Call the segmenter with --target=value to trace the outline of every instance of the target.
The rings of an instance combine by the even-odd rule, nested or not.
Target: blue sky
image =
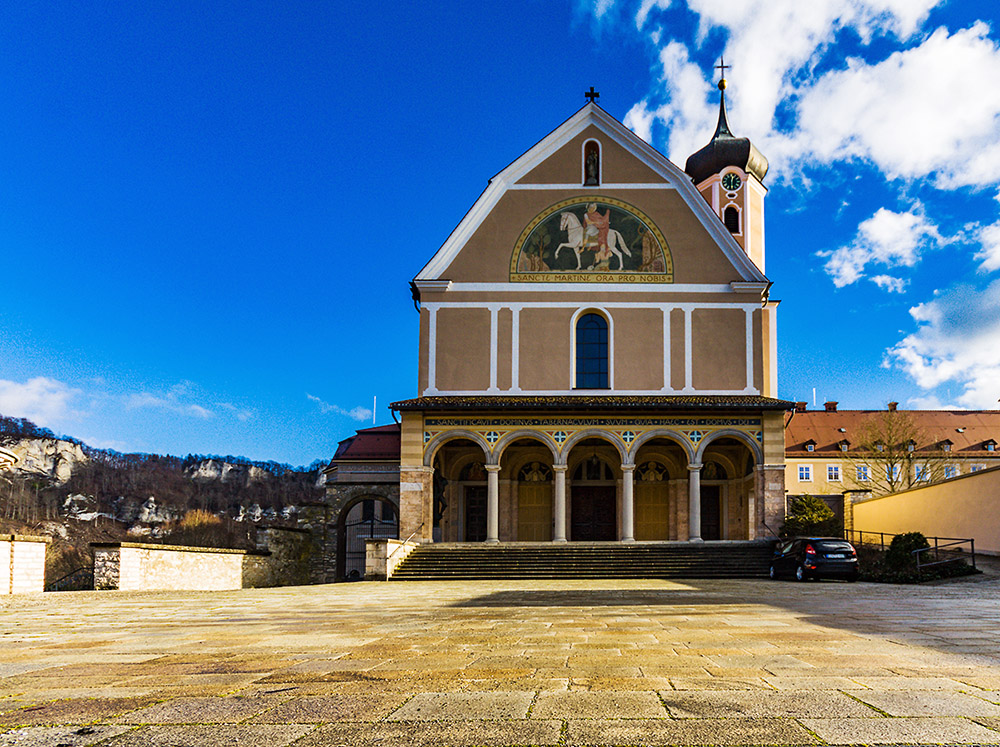
[[[406,285],[447,236],[493,175],[578,109],[590,84],[602,93],[600,104],[680,164],[712,134],[716,112],[713,65],[722,52],[730,69],[730,123],[768,156],[767,273],[779,300],[779,393],[783,397],[865,408],[896,400],[908,407],[995,407],[1000,393],[1000,14],[996,2],[912,0],[689,0],[597,3],[415,4],[277,3],[7,4],[0,29],[0,269],[0,413],[22,416],[100,447],[172,453],[229,453],[301,464],[330,456],[338,441],[370,423],[374,396],[378,423],[391,422],[385,404],[416,395],[417,318]]]

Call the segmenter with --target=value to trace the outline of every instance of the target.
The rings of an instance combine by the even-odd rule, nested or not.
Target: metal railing
[[[93,568],[81,567],[48,584],[44,588],[45,591],[61,591],[66,589],[81,590],[93,589]]]
[[[387,564],[390,559],[394,556],[396,552],[407,545],[412,539],[423,527],[425,523],[422,523],[411,535],[404,540],[402,544],[398,545],[393,550],[386,558]]]
[[[976,569],[974,538],[932,537],[925,537],[931,546],[910,551],[915,558],[917,570],[948,563],[969,560],[972,568]],[[886,539],[890,542],[897,534],[885,532],[879,532],[860,530],[844,530],[845,539],[859,545],[878,546],[884,552],[887,548]],[[968,544],[968,552],[963,548]],[[934,558],[928,562],[927,557]]]

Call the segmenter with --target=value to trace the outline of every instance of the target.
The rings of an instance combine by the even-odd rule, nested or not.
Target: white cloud
[[[345,416],[358,421],[364,421],[372,419],[374,413],[371,409],[363,407],[355,407],[349,410],[333,404],[328,403],[318,397],[307,393],[306,396],[310,401],[316,402],[322,413],[327,414],[331,413]]]
[[[940,28],[915,47],[894,53],[874,66],[857,59],[848,59],[846,69],[828,73],[804,88],[797,108],[798,126],[781,146],[778,158],[828,164],[855,158],[869,160],[890,178],[914,179],[931,175],[941,189],[997,183],[1000,178],[1000,87],[983,83],[1000,77],[1000,49],[989,37],[989,27],[981,22],[953,34]]]
[[[1000,87],[988,83],[1000,77],[1000,48],[990,36],[990,26],[980,21],[953,33],[944,28],[919,35],[930,11],[944,0],[776,0],[687,0],[687,5],[699,18],[698,45],[716,28],[726,34],[725,53],[732,85],[727,91],[732,125],[738,134],[750,136],[771,162],[772,180],[801,179],[802,168],[861,159],[870,162],[892,180],[931,177],[940,189],[1000,183]],[[658,51],[662,74],[649,94],[632,109],[629,124],[644,138],[654,130],[651,119],[659,122],[666,134],[666,153],[680,166],[713,132],[718,99],[709,82],[710,70],[691,61],[693,47],[669,36],[667,42]],[[872,57],[874,39],[892,38],[899,50],[870,62],[860,58],[830,59],[830,55],[841,34],[848,32],[858,35]],[[636,28],[659,30],[656,13],[673,5],[669,0],[643,0],[634,4]],[[836,68],[820,75],[815,72],[821,61],[827,70],[832,62]]]
[[[36,377],[22,383],[0,379],[0,413],[12,417],[26,418],[42,426],[55,429],[63,427],[65,421],[75,416],[73,404],[82,394],[81,390],[71,387],[63,382],[45,377]]]
[[[870,218],[861,223],[853,240],[850,244],[828,252],[818,252],[819,256],[828,258],[824,268],[838,288],[855,282],[865,275],[864,270],[870,264],[878,264],[886,267],[913,266],[918,262],[923,251],[935,248],[946,242],[941,236],[936,226],[929,221],[923,213],[922,207],[919,203],[910,211],[899,214],[882,207]],[[871,280],[888,291],[902,292],[906,281],[886,275],[878,275]]]
[[[211,410],[199,404],[190,401],[195,388],[191,382],[184,381],[173,386],[166,392],[155,392],[145,391],[124,395],[125,406],[130,409],[158,409],[176,414],[206,419],[213,417],[215,413]]]
[[[975,238],[981,245],[981,250],[975,254],[975,258],[983,260],[980,268],[984,271],[992,271],[1000,269],[1000,222],[978,228],[975,234]]]
[[[809,90],[812,69],[842,30],[852,30],[867,43],[875,36],[892,35],[904,40],[913,37],[930,10],[942,0],[811,0],[808,4],[795,0],[688,0],[687,5],[699,18],[698,45],[702,44],[711,30],[720,28],[728,35],[724,53],[733,70],[727,75],[734,83],[728,92],[736,130],[753,138],[772,161],[792,159],[803,150],[795,133],[782,135],[774,131],[775,115],[781,105]],[[682,47],[685,59],[689,58],[688,48],[674,39],[659,51],[665,74],[646,101],[646,110],[655,111],[670,132],[668,155],[683,166],[684,158],[703,144],[713,129],[704,127],[695,139],[688,134],[675,139],[674,128],[686,129],[689,121],[714,121],[717,100],[706,80],[708,71],[694,65],[694,72],[702,81],[697,90],[683,79],[672,76],[662,58],[672,44]],[[656,13],[672,4],[667,0],[642,0],[634,17],[637,28],[642,29]],[[686,121],[677,124],[672,118],[682,106],[686,109]],[[678,50],[672,50],[669,56],[679,58]]]
[[[908,280],[887,275],[877,275],[870,278],[877,286],[889,292],[903,293],[908,284]]]
[[[931,390],[946,383],[955,383],[964,388],[957,400],[957,405],[972,408],[996,408],[1000,392],[1000,278],[981,291],[966,285],[954,287],[931,301],[917,305],[909,310],[919,328],[888,351],[887,359],[906,372],[922,389]]]

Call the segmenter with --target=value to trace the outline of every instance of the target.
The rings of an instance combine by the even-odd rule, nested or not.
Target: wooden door
[[[636,483],[634,490],[634,535],[636,540],[669,540],[668,482],[664,481],[659,482]]]
[[[721,540],[721,485],[701,485],[701,537],[705,540]]]
[[[615,486],[576,485],[572,487],[571,520],[571,541],[615,541],[616,534]]]
[[[468,485],[464,487],[465,513],[465,541],[472,542],[481,542],[486,540],[487,510],[487,488],[483,486],[474,486]]]
[[[552,483],[521,483],[518,487],[517,541],[552,541]]]

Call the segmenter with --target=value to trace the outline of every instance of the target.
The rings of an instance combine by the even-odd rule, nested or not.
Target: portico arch
[[[569,456],[575,446],[581,442],[589,438],[596,438],[606,442],[617,450],[623,464],[630,464],[628,451],[622,442],[616,439],[606,431],[598,429],[588,429],[574,434],[564,442],[561,452],[558,457],[556,464],[563,465],[567,465]]]
[[[709,445],[720,438],[729,437],[740,441],[750,449],[754,456],[755,463],[759,465],[763,462],[763,452],[760,445],[757,440],[745,432],[734,429],[723,429],[709,434],[702,439],[694,456],[693,462],[702,462],[704,454]]]
[[[630,460],[634,461],[635,457],[642,446],[653,439],[662,438],[671,441],[679,446],[687,456],[689,462],[695,461],[693,451],[688,440],[679,433],[669,429],[657,429],[642,433],[634,440],[629,449],[629,454]]]
[[[424,467],[432,467],[435,456],[441,447],[451,440],[464,439],[471,441],[482,448],[486,463],[492,464],[489,445],[481,435],[472,431],[462,430],[451,430],[438,434],[430,439],[425,446],[423,463]]]
[[[558,460],[559,452],[558,446],[554,440],[546,434],[536,431],[525,429],[521,429],[506,434],[498,440],[493,449],[493,463],[500,464],[505,451],[509,445],[516,441],[523,439],[531,440],[540,443],[549,449],[554,464]]]

